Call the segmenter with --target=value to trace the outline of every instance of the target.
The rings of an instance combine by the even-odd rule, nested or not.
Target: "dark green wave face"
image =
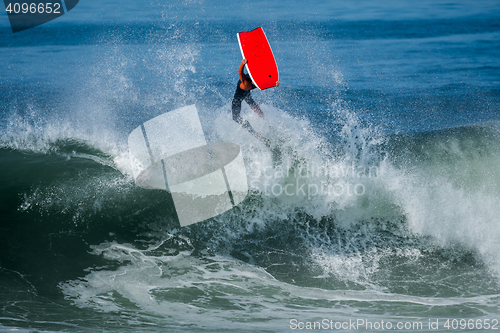
[[[500,34],[498,1],[464,2],[421,1],[411,6],[400,2],[257,2],[216,1],[171,2],[64,2],[68,12],[54,20],[13,34],[7,14],[0,22],[0,288],[0,331],[95,332],[285,332],[320,327],[325,330],[371,331],[368,322],[384,331],[394,331],[399,323],[430,331],[448,331],[466,322],[470,331],[479,331],[500,318],[499,249],[500,184],[499,67]],[[241,147],[249,191],[247,198],[235,207],[205,221],[181,228],[171,195],[167,190],[141,188],[136,182],[128,138],[135,129],[161,114],[195,104],[205,140]],[[241,116],[271,144],[269,148],[234,121],[230,112],[242,57],[235,34],[262,26],[278,63],[280,87],[250,92],[265,116],[261,118],[243,101]],[[175,168],[186,172],[173,186],[227,164],[230,159],[211,160],[206,156],[218,156],[216,148],[206,154],[202,144],[204,163]],[[181,135],[173,135],[170,144],[182,145]]]

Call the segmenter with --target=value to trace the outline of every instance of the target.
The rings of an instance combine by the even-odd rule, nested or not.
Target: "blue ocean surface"
[[[305,331],[485,331],[500,329],[500,1],[249,1],[108,1],[82,0],[69,12],[54,21],[14,34],[5,11],[0,19],[0,332],[282,332]],[[206,221],[181,228],[166,191],[144,189],[135,185],[127,139],[132,130],[158,115],[195,103],[208,141],[234,142],[241,147],[251,190],[247,198],[235,208]],[[242,117],[273,144],[270,150],[231,119],[231,105],[242,57],[235,34],[261,26],[265,30],[280,71],[280,87],[251,93],[265,115],[260,119],[244,101]]]

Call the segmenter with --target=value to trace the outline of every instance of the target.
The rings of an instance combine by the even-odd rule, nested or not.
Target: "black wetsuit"
[[[240,124],[243,127],[249,131],[256,136],[260,136],[251,126],[248,121],[242,119],[240,114],[241,110],[241,104],[244,99],[251,107],[258,105],[251,96],[250,90],[245,90],[240,88],[241,80],[239,80],[236,89],[233,99],[232,104],[232,114],[233,120]]]

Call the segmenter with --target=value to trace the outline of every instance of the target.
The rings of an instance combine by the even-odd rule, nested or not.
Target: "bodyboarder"
[[[265,138],[259,133],[254,130],[247,120],[243,120],[241,116],[241,104],[244,99],[247,102],[253,111],[257,113],[260,117],[264,117],[263,113],[259,106],[253,99],[251,96],[251,90],[256,88],[248,75],[244,73],[244,66],[248,61],[247,59],[243,59],[238,71],[239,75],[239,79],[233,99],[232,104],[232,114],[233,120],[240,124],[243,128],[247,129],[250,133],[264,142],[267,146],[271,145],[270,141]],[[279,81],[277,81],[275,86],[279,86]]]

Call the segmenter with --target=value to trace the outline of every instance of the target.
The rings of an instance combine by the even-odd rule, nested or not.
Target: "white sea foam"
[[[437,298],[402,295],[380,290],[332,290],[294,285],[277,280],[262,268],[224,256],[206,256],[198,258],[189,250],[167,254],[164,247],[159,255],[154,253],[164,246],[163,242],[175,235],[171,235],[145,249],[139,249],[130,244],[104,243],[93,247],[93,254],[121,264],[116,270],[94,269],[82,279],[61,283],[60,287],[66,298],[79,307],[85,308],[89,307],[98,311],[127,313],[136,307],[140,310],[135,315],[162,318],[168,318],[170,322],[180,326],[186,325],[199,328],[215,329],[226,325],[246,327],[277,329],[286,325],[293,318],[330,318],[337,321],[361,318],[376,320],[380,315],[364,311],[354,311],[361,304],[371,304],[375,309],[382,302],[387,309],[400,306],[412,306],[429,310],[443,306],[486,306],[495,296]],[[361,271],[354,265],[351,269],[359,275]],[[397,320],[397,316],[383,319]],[[348,265],[349,261],[343,260],[342,265]],[[416,254],[401,254],[412,256]]]

